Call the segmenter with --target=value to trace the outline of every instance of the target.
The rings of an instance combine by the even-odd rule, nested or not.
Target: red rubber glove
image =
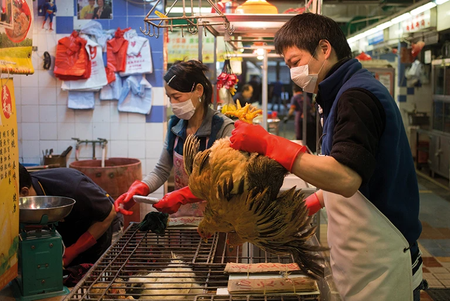
[[[129,215],[133,214],[133,212],[128,210],[136,203],[133,199],[134,194],[135,195],[141,195],[146,196],[150,193],[149,188],[144,182],[140,181],[134,181],[132,185],[130,187],[127,192],[118,197],[114,203],[114,207],[116,212],[120,212],[124,215]]]
[[[232,136],[230,138],[231,144],[230,146],[235,149],[250,152],[255,152],[269,157],[278,162],[289,171],[291,171],[293,163],[300,152],[306,152],[307,148],[282,137],[270,134],[259,125],[248,124],[241,121],[235,121],[235,128],[232,132]]]
[[[195,203],[203,201],[203,200],[194,196],[190,190],[188,186],[187,186],[180,189],[167,194],[157,203],[152,206],[160,212],[171,214],[177,212],[181,205],[191,203]]]
[[[305,200],[305,204],[308,209],[309,209],[309,213],[308,216],[312,216],[322,208],[322,206],[316,193],[311,194],[313,195],[308,196]]]
[[[80,254],[84,252],[93,246],[97,243],[96,239],[87,231],[82,235],[80,236],[78,240],[74,244],[67,248],[65,250],[63,257],[63,264],[65,268],[68,264],[69,264]]]

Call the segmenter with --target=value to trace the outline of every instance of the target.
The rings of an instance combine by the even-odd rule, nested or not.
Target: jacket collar
[[[38,196],[41,195],[46,195],[45,191],[42,185],[37,178],[32,177],[31,179],[32,181],[32,185]]]
[[[204,118],[200,127],[197,131],[196,135],[197,137],[210,136],[211,132],[213,116],[216,114],[216,111],[208,107],[205,118]],[[172,132],[176,135],[180,137],[183,137],[183,135],[186,131],[188,121],[180,119],[176,125],[172,128]]]
[[[327,116],[338,93],[341,88],[346,81],[356,72],[362,68],[362,66],[357,59],[343,59],[335,64],[330,70],[327,75],[323,81],[319,83],[318,88],[318,93],[316,99],[317,103],[322,107],[325,116]]]

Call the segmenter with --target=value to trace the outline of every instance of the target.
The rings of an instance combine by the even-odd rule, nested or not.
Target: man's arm
[[[73,244],[67,248],[65,250],[63,258],[63,264],[65,267],[71,263],[78,255],[88,250],[96,244],[98,239],[107,231],[115,217],[116,213],[113,205],[111,205],[111,210],[108,216],[102,221],[93,223],[86,232],[82,234],[78,240]]]
[[[340,163],[331,156],[318,156],[305,153],[300,153],[296,158],[292,167],[292,173],[293,173],[307,182],[315,186],[324,190],[342,195],[346,197],[351,197],[359,188],[361,186],[362,180],[361,176],[353,170],[346,166]]]
[[[116,216],[116,213],[112,204],[111,206],[111,210],[108,216],[103,221],[94,223],[89,227],[87,231],[97,240],[107,231]]]

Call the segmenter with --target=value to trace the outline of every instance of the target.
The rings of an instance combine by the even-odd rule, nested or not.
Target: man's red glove
[[[130,187],[127,192],[118,197],[114,203],[114,207],[116,212],[120,212],[124,215],[129,215],[133,214],[133,212],[128,210],[136,203],[133,199],[134,194],[135,195],[139,195],[146,196],[150,193],[149,188],[144,182],[140,181],[134,181],[132,185]]]
[[[195,203],[203,201],[203,200],[194,196],[190,190],[188,186],[185,187],[167,194],[157,203],[152,206],[160,212],[171,214],[177,212],[181,205],[191,203]]]
[[[282,137],[270,134],[260,126],[250,124],[240,121],[235,121],[235,128],[232,132],[232,136],[230,138],[231,144],[230,146],[235,149],[250,152],[255,152],[269,157],[278,162],[289,171],[291,171],[295,159],[300,152],[306,152],[307,148]]]
[[[84,252],[89,249],[97,243],[96,239],[87,231],[82,235],[80,236],[78,240],[74,244],[67,248],[65,250],[63,257],[63,263],[64,267],[65,267],[71,263],[78,255]]]
[[[309,213],[308,216],[312,216],[322,208],[322,206],[316,193],[313,193],[305,199],[305,204],[308,209],[309,209]]]

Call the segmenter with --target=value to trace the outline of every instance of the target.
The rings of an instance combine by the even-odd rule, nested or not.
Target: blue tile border
[[[415,90],[414,87],[407,87],[407,95],[414,95]]]
[[[407,100],[407,96],[405,95],[398,95],[398,100],[397,98],[398,102],[406,102]]]
[[[56,16],[55,21],[56,24],[55,29],[57,34],[71,34],[74,28],[74,17],[72,16]]]
[[[166,119],[166,107],[164,106],[152,106],[150,113],[151,114],[146,115],[146,123],[163,123]]]

